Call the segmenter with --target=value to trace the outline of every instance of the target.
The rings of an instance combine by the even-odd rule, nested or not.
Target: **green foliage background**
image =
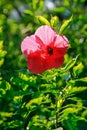
[[[34,130],[52,130],[61,127],[65,130],[87,130],[87,0],[54,0],[55,8],[50,9],[45,5],[45,1],[41,0],[24,0],[26,1],[18,0],[1,0],[0,3],[0,130],[8,130],[12,129],[17,130],[27,130],[25,129]],[[49,70],[41,74],[37,75],[30,73],[27,69],[27,62],[26,58],[22,55],[20,47],[22,39],[28,35],[33,34],[38,27],[44,24],[51,25],[55,29],[57,33],[64,34],[69,40],[69,48],[65,57],[65,61],[62,68]],[[13,14],[15,10],[16,16]]]

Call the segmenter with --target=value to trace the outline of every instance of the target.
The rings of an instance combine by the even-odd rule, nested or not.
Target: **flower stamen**
[[[53,53],[53,48],[49,47],[48,47],[47,51],[48,49],[48,54],[52,55]]]

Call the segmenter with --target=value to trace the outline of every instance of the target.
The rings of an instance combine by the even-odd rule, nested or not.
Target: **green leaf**
[[[7,53],[6,51],[0,50],[0,59],[4,58]]]
[[[24,10],[24,14],[31,16],[34,16],[33,12],[30,10]]]
[[[67,89],[70,94],[74,93],[72,94],[74,94],[82,92],[86,90],[87,90],[87,87],[73,87],[69,86],[69,89]]]
[[[42,103],[43,97],[38,97],[40,98],[36,98],[32,99],[29,103],[27,103],[26,107],[29,107],[27,108],[31,107],[33,107],[31,108],[35,107],[35,104],[39,104],[38,105]]]
[[[65,20],[65,21],[62,25],[59,31],[59,34],[62,34],[64,31],[70,24],[72,22],[73,16],[72,16],[67,20]]]
[[[82,117],[86,118],[87,120],[87,109],[82,113]]]
[[[83,70],[84,67],[82,63],[80,62],[78,65],[73,68],[74,75],[77,76],[79,75],[77,74],[80,74]]]
[[[83,77],[85,78],[76,79],[75,81],[80,81],[86,83],[87,83],[87,77]]]
[[[42,16],[36,16],[37,19],[43,24],[50,26],[50,24],[48,20]]]
[[[63,13],[67,10],[66,9],[65,7],[56,7],[58,8],[54,8],[53,11],[55,13]]]
[[[31,6],[32,6],[33,11],[36,11],[41,9],[42,10],[44,6],[44,1],[43,0],[37,1],[39,0],[32,0]],[[29,1],[30,3],[30,0]]]
[[[0,50],[4,49],[3,48],[3,40],[0,40]]]
[[[76,63],[78,56],[76,56],[76,57],[69,61],[65,67],[60,69],[63,71],[66,71],[72,68]]]
[[[10,117],[14,114],[11,112],[0,112],[0,116],[3,117]]]
[[[9,89],[10,92],[11,86],[7,81],[3,80],[4,81],[0,81],[0,97],[1,97],[6,94],[6,93]]]
[[[4,61],[4,59],[0,59],[0,67],[3,65]]]
[[[64,120],[63,123],[64,127],[68,130],[78,130],[77,125],[77,120],[73,114],[74,113],[68,115],[68,119]],[[72,110],[73,112],[73,107]]]
[[[56,27],[58,27],[59,20],[57,16],[53,16],[55,17],[52,17],[50,21],[51,25],[51,26],[55,28]]]
[[[7,51],[3,50],[3,42],[4,41],[0,40],[0,68],[2,66],[4,62],[4,58],[7,53]]]

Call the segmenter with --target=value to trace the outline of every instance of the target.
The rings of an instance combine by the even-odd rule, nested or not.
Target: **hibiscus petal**
[[[68,48],[68,40],[65,36],[61,35],[57,35],[54,46],[58,48]]]
[[[44,72],[46,70],[46,66],[47,66],[45,62],[45,59],[40,56],[40,52],[37,52],[30,54],[28,58],[28,68],[32,73],[37,74]]]
[[[54,60],[56,61],[54,65],[55,65],[55,68],[57,68],[61,67],[64,62],[64,56],[63,56],[59,58],[58,57]]]
[[[47,58],[45,63],[47,66],[46,70],[47,69],[56,68],[59,68],[61,65],[62,67],[62,65],[64,61],[64,56],[59,57],[55,56]]]
[[[29,54],[34,52],[40,49],[39,48],[40,45],[35,42],[35,36],[33,35],[29,37],[28,35],[22,42],[21,47],[21,49],[22,51],[25,56],[28,57]]]
[[[66,48],[61,47],[63,48],[59,48],[55,47],[54,50],[54,51],[53,55],[59,57],[64,56],[66,53],[67,48],[65,47]]]
[[[54,32],[52,28],[49,26],[45,25],[40,27],[39,27],[35,33],[35,36],[39,38],[42,42],[41,43],[43,42],[43,44],[47,45],[51,44],[54,40],[56,36],[56,32]]]

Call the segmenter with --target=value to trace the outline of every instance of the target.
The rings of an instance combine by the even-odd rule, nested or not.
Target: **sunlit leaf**
[[[11,117],[13,114],[14,113],[8,112],[0,112],[0,116],[3,117]]]
[[[3,42],[4,41],[0,40],[0,50],[4,49],[3,48]]]
[[[73,16],[72,16],[67,20],[65,20],[61,27],[59,31],[59,34],[62,34],[67,27],[69,26],[73,19]]]
[[[38,105],[42,103],[43,97],[39,97],[39,98],[32,99],[26,106],[27,107],[35,107],[35,103],[36,104]]]
[[[0,98],[3,94],[4,96],[9,89],[10,91],[11,86],[8,82],[4,80],[5,81],[0,81],[0,94],[1,92]]]
[[[74,75],[76,76],[80,74],[83,70],[84,67],[82,63],[80,62],[78,65],[73,68]]]
[[[72,68],[76,63],[78,56],[75,58],[74,58],[68,62],[64,68],[61,68],[61,70],[65,70],[66,71]]]
[[[58,26],[59,20],[57,16],[55,16],[51,18],[50,23],[53,28],[57,27],[58,30]]]
[[[6,51],[0,50],[0,59],[6,57],[4,56],[8,53]]]
[[[87,87],[72,87],[70,85],[67,89],[68,93],[70,94],[74,93],[73,94],[84,92],[83,91],[87,90]]]
[[[83,77],[85,78],[76,79],[75,81],[80,81],[86,83],[87,83],[87,77]]]
[[[46,24],[46,25],[50,26],[50,24],[48,20],[42,16],[36,16],[36,17],[42,24]]]

